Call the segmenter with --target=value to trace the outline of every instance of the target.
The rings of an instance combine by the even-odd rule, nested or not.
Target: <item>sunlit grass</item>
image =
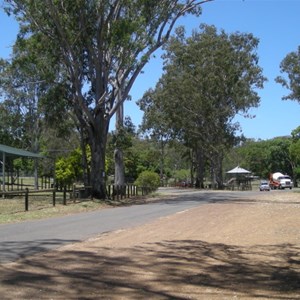
[[[146,196],[141,196],[128,198],[100,201],[102,200],[80,199],[73,200],[70,196],[67,199],[67,205],[63,205],[63,192],[56,192],[56,197],[55,206],[53,206],[53,193],[42,192],[38,194],[29,194],[29,210],[25,212],[25,195],[8,199],[9,198],[0,198],[0,224],[13,223],[30,220],[35,220],[84,212],[93,211],[110,207],[125,206],[123,205],[141,204],[150,201],[157,201],[157,199],[166,197],[156,192],[154,192]]]

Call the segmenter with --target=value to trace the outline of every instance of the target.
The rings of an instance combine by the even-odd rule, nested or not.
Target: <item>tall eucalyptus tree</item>
[[[26,39],[31,36],[39,34],[44,46],[39,50],[42,56],[45,49],[52,52],[61,70],[54,81],[59,82],[63,79],[68,83],[71,93],[69,101],[80,124],[87,134],[87,140],[91,150],[91,184],[93,188],[93,196],[100,198],[105,197],[105,151],[110,120],[128,96],[131,88],[139,74],[154,52],[167,41],[177,20],[184,15],[188,14],[201,15],[201,4],[212,0],[115,0],[68,0],[60,1],[48,0],[42,1],[20,0],[5,0],[7,13],[13,13],[20,22],[20,30],[19,39]]]
[[[257,89],[262,88],[265,79],[258,64],[258,57],[256,51],[258,40],[251,34],[244,34],[240,33],[226,34],[223,30],[219,31],[213,26],[202,25],[200,31],[194,31],[191,37],[186,38],[183,28],[177,30],[177,35],[171,38],[166,45],[165,66],[165,72],[157,85],[156,90],[152,92],[153,108],[152,113],[157,114],[157,106],[160,114],[165,117],[162,120],[163,124],[167,121],[170,128],[188,145],[193,149],[197,174],[197,186],[203,186],[204,170],[207,162],[209,162],[216,182],[222,186],[222,163],[224,150],[233,143],[238,124],[234,123],[233,119],[239,113],[246,115],[250,107],[258,106],[260,98],[257,93]],[[146,93],[143,101],[148,97]],[[148,111],[150,106],[148,101]]]

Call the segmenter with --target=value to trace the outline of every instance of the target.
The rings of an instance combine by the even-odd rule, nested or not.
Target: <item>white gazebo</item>
[[[251,171],[249,171],[239,166],[238,166],[230,170],[225,173],[231,175],[231,178],[227,183],[228,188],[234,190],[235,186],[238,189],[247,190],[252,189],[251,184],[251,178],[247,175],[251,174]]]
[[[245,169],[240,167],[241,166],[238,166],[233,169],[227,172],[227,174],[250,174],[251,172]]]

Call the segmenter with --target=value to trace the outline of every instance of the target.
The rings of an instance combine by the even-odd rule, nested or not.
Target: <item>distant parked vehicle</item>
[[[269,183],[266,181],[262,181],[264,182],[261,182],[259,189],[261,191],[270,191],[271,189]]]

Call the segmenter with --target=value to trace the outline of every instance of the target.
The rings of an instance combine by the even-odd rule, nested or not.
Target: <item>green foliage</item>
[[[299,125],[296,129],[292,130],[291,134],[292,136],[293,141],[298,141],[300,138],[300,127]]]
[[[124,150],[132,146],[132,135],[130,132],[129,134],[127,130],[125,127],[121,127],[117,130],[119,131],[113,131],[112,134],[112,143],[115,148],[120,148]]]
[[[293,178],[297,180],[299,180],[300,178],[300,166],[294,168],[294,172],[293,176],[294,174]],[[294,181],[294,185],[297,186],[298,186],[298,185],[297,181]]]
[[[110,121],[123,102],[127,99],[134,82],[153,53],[167,41],[178,18],[189,14],[200,15],[201,11],[200,5],[206,1],[182,0],[135,0],[93,1],[77,0],[53,1],[5,0],[2,5],[8,14],[13,14],[18,21],[20,26],[18,37],[19,58],[26,58],[22,61],[24,67],[30,74],[28,82],[44,81],[52,86],[43,87],[38,95],[43,98],[43,107],[53,107],[53,111],[57,112],[72,111],[76,118],[78,126],[82,133],[83,144],[89,143],[91,150],[91,184],[93,188],[93,194],[97,197],[105,197],[105,181],[101,171],[105,169],[105,155],[108,130]],[[49,114],[48,118],[56,122],[55,115]],[[38,126],[39,115],[35,115]],[[41,107],[36,103],[35,110]],[[59,101],[54,105],[53,101]],[[125,142],[122,136],[121,142]]]
[[[292,142],[289,148],[289,151],[291,159],[291,163],[293,170],[293,174],[294,182],[297,186],[297,178],[299,181],[300,177],[300,141],[299,139],[297,140]]]
[[[124,153],[125,175],[127,182],[133,182],[137,179],[138,175],[144,171],[148,170],[158,173],[161,171],[161,152],[157,145],[156,139],[143,139],[133,134],[131,142],[132,146],[124,149]],[[166,143],[164,151],[164,160],[162,176],[163,175],[165,179],[172,177],[174,168],[189,168],[188,160],[185,156],[186,149],[182,144],[172,140],[172,143]],[[110,140],[108,143],[108,149],[106,158],[107,164],[107,172],[108,176],[114,174],[114,167],[113,152],[114,148]],[[109,140],[113,137],[109,134]]]
[[[281,98],[284,100],[295,100],[299,102],[300,102],[300,49],[300,45],[297,50],[288,54],[283,60],[280,65],[280,69],[281,73],[284,73],[288,76],[278,76],[275,80],[276,82],[281,84],[284,87],[290,90],[290,94]]]
[[[204,175],[205,166],[210,167],[220,182],[220,177],[224,152],[236,142],[235,133],[240,126],[232,121],[237,114],[247,115],[249,108],[258,106],[260,100],[257,90],[263,87],[263,83],[267,79],[262,75],[262,70],[258,63],[258,57],[256,51],[258,44],[258,39],[251,34],[236,33],[228,34],[222,30],[218,31],[214,26],[202,25],[199,32],[194,31],[191,37],[186,39],[183,28],[179,29],[166,45],[166,51],[164,65],[165,72],[154,89],[147,91],[139,102],[140,107],[144,112],[142,130],[158,140],[163,141],[174,138],[179,139],[194,152],[190,157],[193,161],[200,185]]]
[[[230,168],[238,164],[243,165],[246,169],[250,170],[253,174],[262,178],[268,178],[270,173],[278,172],[285,173],[293,176],[292,160],[293,160],[292,156],[291,156],[293,148],[291,145],[291,138],[283,138],[279,137],[274,139],[266,140],[261,140],[257,141],[251,140],[247,140],[242,144],[234,149],[231,155],[232,164],[231,162]]]
[[[290,144],[289,151],[291,157],[293,162],[298,165],[300,166],[300,141],[299,139],[296,141],[294,141]]]
[[[190,170],[184,169],[179,169],[181,170],[176,170],[174,173],[174,179],[177,181],[190,181]]]
[[[118,144],[122,147],[124,155],[125,173],[126,182],[132,182],[137,179],[138,175],[142,172],[148,170],[158,173],[160,173],[162,164],[161,163],[161,150],[158,145],[158,142],[155,137],[148,138],[144,139],[136,135],[135,129],[126,117],[123,131],[122,132],[126,134],[126,143]],[[162,175],[166,178],[171,177],[175,165],[179,168],[187,167],[186,160],[183,156],[183,154],[186,149],[182,144],[175,141],[173,141],[171,147],[170,143],[166,143],[164,150],[164,161]],[[107,172],[108,176],[114,174],[114,163],[113,156],[114,148],[116,145],[114,131],[109,136],[108,142],[107,161]]]
[[[142,171],[149,170],[153,171],[157,169],[159,158],[158,152],[153,143],[146,140],[140,140],[137,136],[131,135],[130,142],[125,145],[123,144],[124,148],[123,149],[124,156],[125,174],[126,180],[129,182],[133,182],[138,176]],[[115,144],[113,135],[109,135],[108,149],[106,158],[107,162],[107,175],[114,175],[114,164],[113,155]],[[129,138],[129,135],[126,136]]]
[[[166,48],[167,52],[165,56],[165,73],[157,86],[158,95],[153,99],[159,103],[160,111],[164,112],[163,120],[168,119],[170,127],[180,134],[185,133],[189,139],[200,139],[209,147],[216,146],[217,142],[224,144],[236,129],[236,124],[230,123],[237,113],[247,113],[248,109],[259,104],[258,88],[262,88],[265,80],[262,74],[262,70],[259,66],[256,51],[258,40],[250,34],[235,33],[230,35],[222,31],[218,32],[214,26],[203,25],[200,32],[195,31],[189,39],[181,35],[171,39]]]
[[[291,139],[289,138],[275,138],[269,141],[269,153],[270,163],[271,173],[276,172],[276,170],[278,170],[283,173],[288,173],[286,174],[292,175],[292,169],[290,156],[289,147],[290,149]]]
[[[5,100],[0,104],[0,140],[5,144],[30,150],[30,151],[39,152],[47,146],[48,149],[55,150],[58,148],[46,144],[48,133],[51,129],[55,128],[59,137],[68,137],[74,134],[74,120],[71,119],[67,98],[66,85],[62,83],[55,85],[54,78],[57,72],[56,65],[51,59],[50,51],[50,47],[45,47],[45,41],[43,35],[40,33],[23,40],[19,35],[13,49],[12,60],[6,61],[0,60],[0,90],[2,95]],[[57,135],[50,137],[55,140]]]
[[[158,174],[154,172],[150,171],[143,171],[138,177],[134,184],[140,187],[146,187],[154,191],[160,186],[160,178]]]
[[[82,179],[82,174],[83,174],[81,161],[82,159],[82,154],[80,149],[75,149],[69,156],[58,159],[55,166],[56,168],[55,173],[57,182],[62,185],[68,185],[74,183],[74,182]]]

